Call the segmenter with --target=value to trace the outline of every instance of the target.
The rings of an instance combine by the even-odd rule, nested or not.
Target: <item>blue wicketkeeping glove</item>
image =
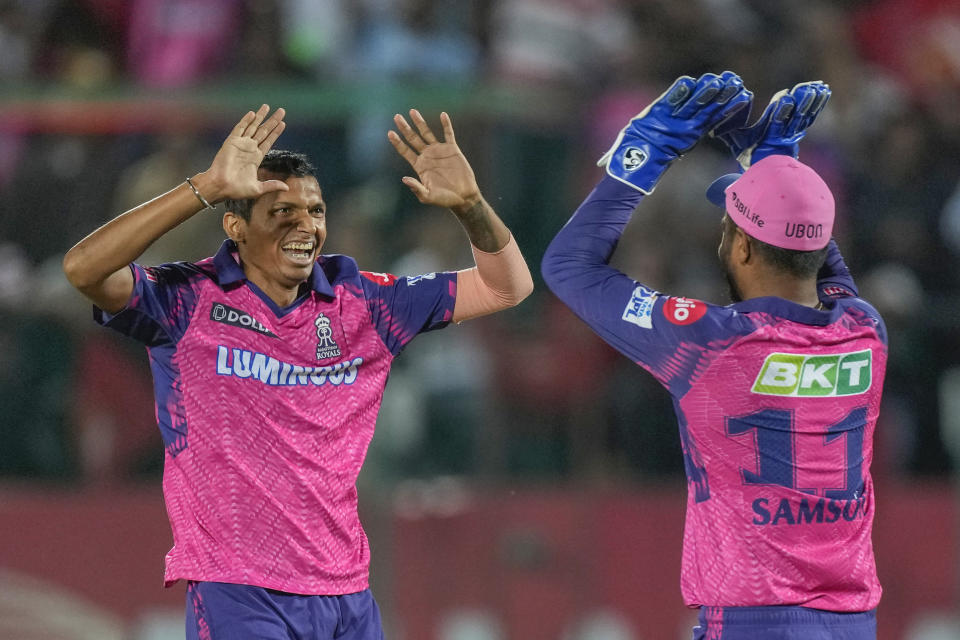
[[[672,162],[691,149],[705,133],[716,128],[749,106],[753,94],[744,88],[742,81],[736,74],[727,71],[720,75],[706,74],[696,80],[688,76],[679,77],[671,87],[636,116],[622,129],[613,145],[600,159],[597,164],[605,167],[608,175],[646,194],[651,193],[659,179]]]
[[[798,158],[798,145],[829,99],[831,92],[828,85],[819,81],[799,83],[790,90],[783,90],[774,95],[761,116],[753,125],[746,126],[748,111],[740,112],[711,131],[710,135],[723,141],[745,170],[753,163],[767,156],[781,154]]]

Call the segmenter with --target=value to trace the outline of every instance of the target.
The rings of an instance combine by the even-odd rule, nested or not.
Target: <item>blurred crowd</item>
[[[833,90],[832,100],[801,148],[801,158],[822,173],[838,198],[837,237],[864,296],[882,311],[890,329],[890,360],[874,460],[877,477],[947,476],[960,434],[960,417],[947,409],[960,395],[960,93],[960,3],[956,0],[644,0],[0,0],[0,476],[107,483],[158,475],[163,456],[154,421],[149,369],[142,348],[93,325],[88,306],[67,285],[58,268],[64,251],[97,225],[205,168],[235,115],[187,126],[83,131],[82,122],[66,132],[2,122],[25,94],[42,104],[117,96],[147,96],[243,84],[271,102],[271,92],[364,91],[350,110],[300,114],[278,144],[316,157],[330,214],[327,250],[355,255],[363,269],[411,274],[469,266],[468,245],[456,223],[442,212],[424,211],[398,180],[406,170],[385,141],[392,114],[419,105],[397,102],[397,95],[425,98],[439,85],[463,99],[446,106],[487,197],[513,230],[534,272],[549,240],[601,175],[594,164],[622,126],[679,75],[735,69],[756,94],[755,118],[774,92],[805,80],[825,80]],[[530,301],[507,313],[420,337],[395,364],[364,479],[369,482],[453,474],[484,480],[626,482],[676,478],[683,472],[670,398],[647,374],[600,342],[541,286]],[[613,260],[623,271],[663,292],[727,303],[716,259],[720,217],[702,196],[711,179],[736,165],[709,139],[677,165],[639,209]],[[202,258],[215,252],[222,238],[217,215],[201,215],[152,246],[143,263]]]

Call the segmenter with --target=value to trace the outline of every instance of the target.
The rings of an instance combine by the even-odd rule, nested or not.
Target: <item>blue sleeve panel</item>
[[[851,296],[859,296],[858,291],[851,274],[843,259],[836,241],[832,237],[828,245],[828,251],[824,264],[818,272],[817,281],[818,291],[822,300],[836,297]]]
[[[158,424],[166,449],[172,456],[176,456],[187,447],[188,424],[182,405],[180,373],[173,360],[177,344],[186,332],[198,299],[198,285],[203,277],[216,279],[216,273],[209,260],[199,264],[175,263],[146,268],[136,264],[130,264],[135,280],[133,293],[125,308],[113,315],[94,307],[94,317],[97,322],[143,343],[147,346],[152,370]]]
[[[542,273],[546,283],[555,294],[610,345],[649,371],[677,398],[686,392],[697,370],[707,364],[709,356],[734,340],[756,329],[754,322],[730,307],[711,305],[701,301],[662,295],[610,266],[608,262],[633,211],[643,196],[638,192],[606,176],[581,205],[548,247],[542,263]]]
[[[130,265],[134,278],[134,289],[125,308],[113,315],[94,306],[94,319],[99,323],[135,339],[149,347],[175,344],[184,334],[197,301],[196,291],[190,284],[198,278],[215,276],[197,264],[182,262],[146,268],[134,263]]]
[[[417,334],[445,327],[452,319],[456,296],[456,272],[440,272],[414,276],[399,277],[389,274],[360,271],[360,284],[374,325],[379,335],[392,354],[398,355]]]

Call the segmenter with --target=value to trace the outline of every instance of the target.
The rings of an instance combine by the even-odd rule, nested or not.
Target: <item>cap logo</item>
[[[797,239],[808,238],[810,239],[823,237],[823,224],[812,224],[793,223],[787,222],[785,228],[784,236],[790,238],[799,238]]]
[[[736,192],[732,190],[731,194],[733,201],[733,206],[735,210],[743,216],[746,220],[755,224],[761,228],[764,226],[764,220],[760,217],[758,213],[751,211],[750,207],[740,199]]]

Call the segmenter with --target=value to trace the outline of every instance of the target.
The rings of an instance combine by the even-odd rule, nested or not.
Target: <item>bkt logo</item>
[[[799,397],[822,396],[845,396],[861,394],[867,391],[871,385],[872,366],[871,351],[867,350],[829,355],[814,355],[775,353],[768,355],[750,391],[757,394]]]
[[[270,337],[276,338],[277,336],[268,329],[261,323],[245,312],[218,302],[213,304],[211,308],[210,319],[214,321],[237,327],[248,329]]]

